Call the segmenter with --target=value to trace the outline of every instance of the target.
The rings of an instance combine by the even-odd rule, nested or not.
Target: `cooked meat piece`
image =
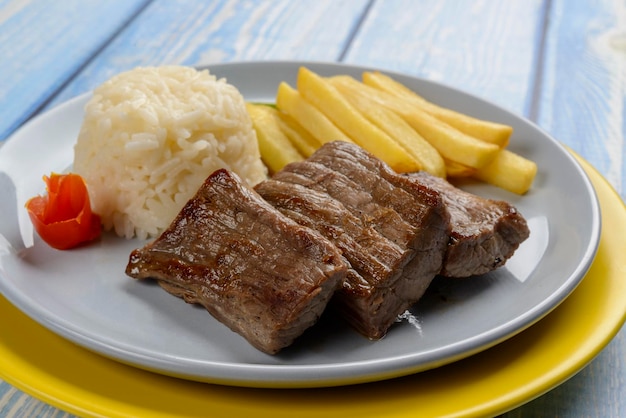
[[[300,223],[316,230],[331,240],[340,248],[352,267],[336,299],[338,307],[354,328],[371,339],[382,338],[398,316],[419,299],[440,269],[447,240],[448,215],[439,194],[428,188],[419,186],[394,172],[382,162],[355,145],[342,142],[332,142],[323,146],[306,161],[289,164],[271,179],[255,186],[260,195],[284,213]]]
[[[345,277],[349,266],[336,246],[316,232],[289,219],[261,198],[257,193],[243,185],[236,175],[225,170],[219,170],[208,177],[195,196],[187,203],[167,230],[155,241],[131,253],[125,273],[136,279],[156,279],[164,289],[190,303],[201,304],[217,319],[244,337],[259,350],[272,354],[289,345],[319,318],[333,294]]]
[[[504,265],[523,241],[529,237],[530,232],[525,219],[514,207],[507,202],[483,198],[462,190],[454,186],[447,181],[424,172],[407,174],[407,176],[420,184],[428,186],[440,192],[448,209],[450,215],[451,231],[442,270],[440,274],[444,276],[460,278],[483,274]]]
[[[398,174],[380,160],[356,145],[344,142],[332,142],[322,147],[307,160],[310,162],[324,165],[339,174],[345,179],[351,179],[350,187],[370,194],[373,201],[380,205],[392,210],[419,235],[419,239],[413,241],[414,249],[433,253],[428,258],[433,265],[438,265],[443,257],[438,255],[449,231],[449,216],[444,202],[438,191],[428,186],[409,180],[404,176]],[[369,212],[366,203],[352,200],[348,200],[348,207],[371,220],[377,215]],[[390,218],[378,220],[378,227],[384,233],[397,234],[399,226],[389,226]],[[349,199],[349,190],[337,190],[329,189],[335,197]],[[418,260],[421,264],[427,260]]]
[[[393,288],[400,276],[403,268],[414,255],[411,249],[403,249],[387,239],[370,226],[365,225],[339,202],[327,195],[299,185],[269,179],[257,185],[256,189],[263,198],[287,215],[302,225],[313,228],[334,242],[351,264],[353,270],[349,275],[351,279],[348,284],[352,292],[367,298],[369,293],[359,293],[364,288],[378,288],[379,284],[385,288]],[[395,319],[395,315],[381,322],[377,317],[378,312],[388,314],[383,310],[378,310],[380,303],[370,299],[362,306],[357,328],[371,338],[380,338],[390,323]]]

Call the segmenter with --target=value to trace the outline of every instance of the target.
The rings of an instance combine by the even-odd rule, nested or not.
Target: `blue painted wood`
[[[626,199],[626,185],[624,178],[626,171],[626,3],[616,0],[585,0],[574,2],[563,0],[552,0],[549,23],[545,36],[545,56],[541,70],[540,93],[536,99],[537,123],[559,140],[573,148],[601,172],[620,194],[622,198]],[[560,416],[626,417],[626,326],[619,333],[594,361],[575,376],[546,395],[508,414],[509,417]]]
[[[376,1],[345,56],[345,62],[366,64],[381,68],[423,77],[448,84],[491,100],[520,114],[527,114],[533,86],[536,60],[536,47],[540,38],[543,20],[543,4],[542,0],[486,1],[461,2],[457,1],[399,0]]]
[[[591,160],[618,189],[624,176],[624,90],[626,86],[626,56],[621,48],[626,49],[625,10],[617,1],[600,3],[593,1],[577,3],[556,0],[553,4],[538,2],[475,2],[470,8],[458,2],[424,2],[393,0],[375,3],[346,54],[344,60],[412,74],[443,82],[479,95],[529,117],[536,117],[541,126]],[[547,394],[504,415],[510,417],[585,416],[619,417],[626,416],[623,388],[626,383],[626,330],[622,330],[597,359],[571,379]],[[544,56],[538,48],[545,39],[547,49]],[[602,163],[613,165],[614,176],[608,168],[602,170]],[[572,133],[581,131],[584,135],[572,137]],[[579,115],[589,115],[587,120]]]
[[[296,2],[288,0],[262,1],[225,0],[208,2],[189,0],[175,2],[155,0],[74,79],[53,101],[54,105],[93,88],[115,74],[139,66],[168,64],[199,65],[229,61],[297,59],[302,60],[334,61],[338,60],[366,9],[367,0],[353,0],[346,2],[327,0]]]
[[[576,2],[576,7],[566,0],[553,0],[551,16],[546,39],[546,56],[543,71],[543,85],[540,103],[538,123],[560,140],[579,152],[600,171],[619,192],[626,199],[626,185],[624,178],[626,170],[626,6],[623,1],[611,0],[584,0]]]
[[[90,1],[0,0],[0,145],[5,133],[45,105],[51,106],[90,89],[117,72],[139,65],[177,64],[198,65],[227,61],[270,59],[303,59],[359,63],[434,79],[474,93],[535,119],[541,126],[588,158],[624,195],[624,105],[626,50],[626,7],[621,0],[585,1],[546,0],[478,1],[373,0],[296,2],[286,0],[266,1],[182,1],[144,0]],[[534,401],[504,415],[510,417],[579,416],[626,417],[626,405],[623,391],[626,386],[626,330],[622,331],[595,361],[567,382]],[[63,412],[37,401],[0,381],[0,417],[68,417]],[[538,48],[545,39],[544,55]]]
[[[97,53],[124,24],[130,18],[145,5],[148,0],[65,0],[61,2],[41,0],[24,1],[16,0],[4,0],[0,5],[0,143],[17,127],[34,113],[93,56]]]
[[[277,1],[273,2],[223,1],[208,2],[200,1],[159,1],[155,0],[118,33],[118,26],[106,32],[117,37],[104,40],[91,50],[85,51],[83,55],[66,57],[64,72],[55,79],[34,77],[37,69],[29,68],[30,73],[19,75],[17,67],[24,66],[35,57],[18,51],[26,46],[18,35],[6,40],[0,34],[0,57],[5,45],[15,47],[16,67],[5,75],[0,68],[0,77],[19,77],[31,83],[35,80],[36,95],[24,95],[21,99],[30,109],[17,109],[15,122],[4,129],[8,133],[26,119],[44,103],[49,100],[44,110],[94,87],[114,74],[139,65],[179,64],[199,65],[225,61],[275,59],[293,59],[335,61],[340,57],[363,13],[366,9],[367,1],[336,2],[332,0],[312,2]],[[0,417],[68,418],[72,416],[43,403],[0,381]],[[32,26],[39,28],[55,23],[60,26],[68,26],[77,16],[68,10],[77,6],[69,2],[58,2],[53,14],[46,17],[44,5],[40,2],[21,8],[6,2],[0,3],[0,25],[5,14],[16,15],[13,20],[40,22]],[[100,8],[80,10],[86,23],[67,37],[75,41],[86,35],[93,40],[104,37],[104,32],[92,36],[87,33],[98,19],[109,21],[115,14],[112,9],[106,10]],[[46,53],[48,58],[37,65],[40,70],[61,55],[67,44],[53,42]],[[31,34],[38,48],[33,54],[41,53],[48,43],[38,29]],[[0,108],[4,108],[10,97],[0,95]],[[55,91],[67,82],[60,94]],[[56,93],[54,99],[50,100],[50,95]]]
[[[6,418],[13,417],[36,418],[70,418],[74,416],[24,394],[18,390],[5,383],[0,381],[0,417]]]

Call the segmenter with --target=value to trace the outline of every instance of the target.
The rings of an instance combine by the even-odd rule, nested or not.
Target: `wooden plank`
[[[537,123],[556,138],[571,147],[598,169],[620,194],[622,199],[626,199],[626,165],[624,160],[626,155],[624,140],[626,133],[626,5],[620,0],[585,0],[574,2],[563,0],[552,0],[546,36],[541,82],[541,93],[537,99]],[[598,357],[578,374],[546,395],[506,415],[510,417],[534,416],[540,410],[542,415],[616,417],[626,416],[626,401],[624,395],[626,380],[626,326],[617,335]]]
[[[487,1],[463,2],[452,0],[434,2],[425,0],[387,0],[375,2],[344,58],[346,62],[365,64],[389,70],[402,72],[442,82],[488,99],[518,113],[527,114],[533,85],[536,46],[541,35],[543,6],[541,0]]]
[[[625,154],[626,111],[626,6],[622,0],[586,0],[573,3],[562,0],[554,0],[552,10],[550,24],[546,39],[546,54],[538,123],[554,136],[581,154],[604,175],[620,194],[622,198],[626,198],[626,184],[623,179],[626,174]]]
[[[63,412],[56,408],[24,393],[4,382],[0,381],[0,417],[7,418],[74,418],[71,414]]]
[[[0,133],[0,142],[29,117],[86,62],[108,41],[130,17],[143,7],[147,0],[95,0],[88,2],[77,0],[65,0],[61,2],[52,2],[44,0],[23,1],[19,0],[3,1],[0,17],[0,56],[2,60],[0,67]]]
[[[387,0],[375,3],[346,54],[345,61],[369,65],[407,73],[443,82],[485,97],[526,116],[538,115],[537,122],[560,140],[575,148],[601,170],[624,197],[624,156],[626,57],[625,7],[617,1],[568,2],[564,0],[549,2],[476,2],[469,6],[460,2],[424,2]],[[510,417],[569,415],[576,416],[626,416],[626,405],[623,394],[626,341],[626,328],[622,330],[596,360],[567,382],[534,401],[503,416]],[[545,41],[547,48],[543,56],[541,49],[545,22],[549,23]],[[571,137],[572,132],[581,132],[575,137]]]
[[[195,64],[251,59],[337,59],[405,72],[441,81],[493,100],[517,112],[530,116],[532,103],[537,103],[538,122],[560,140],[574,147],[602,171],[624,196],[623,184],[624,88],[624,26],[624,8],[615,1],[568,2],[553,0],[547,36],[544,77],[539,84],[544,89],[536,102],[530,97],[535,85],[534,68],[542,11],[540,2],[476,2],[462,7],[460,2],[428,2],[384,0],[373,3],[363,27],[357,33],[353,46],[345,55],[343,50],[358,22],[359,13],[351,14],[353,20],[348,25],[330,16],[333,27],[319,20],[329,17],[312,4],[306,4],[313,12],[296,11],[298,4],[274,3],[277,10],[262,6],[268,16],[258,16],[249,9],[226,8],[223,13],[203,20],[214,29],[197,28],[194,36],[182,11],[176,16],[168,16],[166,10],[156,10],[146,25],[153,24],[153,31],[139,25],[119,35],[135,45],[117,45],[113,51],[105,50],[98,65],[109,66],[115,70],[130,68],[143,51],[148,57],[140,65],[170,62]],[[626,416],[623,394],[626,335],[624,329],[589,367],[557,389],[506,416],[574,415],[579,416]],[[23,35],[24,39],[5,44],[5,26],[26,2],[4,1],[0,6],[0,57],[36,57],[30,50],[17,51],[39,33]],[[107,77],[93,63],[57,99],[56,103],[91,88]],[[0,409],[0,416],[14,412],[23,416],[62,416],[45,410],[34,400],[16,400],[8,410]],[[33,1],[54,22],[58,13],[49,14],[54,2]],[[14,395],[4,383],[0,383],[0,397]],[[5,87],[4,68],[0,67],[0,93]],[[200,13],[202,8],[184,3],[187,11]],[[247,13],[250,21],[237,23],[240,13]],[[334,28],[340,28],[341,39],[333,42]],[[23,71],[27,60],[23,59],[13,72]],[[38,41],[50,48],[57,48],[47,39]],[[13,45],[12,55],[7,55],[3,45]],[[374,35],[386,32],[386,42]],[[55,2],[70,9],[70,2]],[[175,7],[155,1],[161,8]],[[0,96],[0,103],[7,104],[10,100]],[[173,54],[171,62],[166,56],[169,51]],[[326,31],[317,35],[314,28]],[[291,34],[293,39],[278,38]],[[234,15],[226,17],[227,9]],[[0,125],[5,118],[0,113]],[[571,132],[581,132],[574,138]],[[204,8],[219,7],[205,4]]]
[[[156,0],[131,24],[56,97],[52,106],[93,88],[115,74],[139,66],[168,64],[199,65],[230,61],[263,60],[303,60],[336,61],[342,53],[367,6],[367,0],[344,2],[325,0],[298,2],[283,0],[268,2],[252,2],[240,0],[225,0],[208,2]]]
[[[62,74],[42,74],[36,94],[20,93],[21,106],[15,108],[14,123],[1,126],[0,132],[10,132],[45,102],[50,94],[81,70],[44,109],[48,108],[90,89],[114,74],[138,65],[178,64],[199,65],[225,61],[270,59],[337,60],[342,52],[367,5],[367,0],[352,1],[348,4],[331,0],[312,2],[292,2],[288,0],[274,2],[222,1],[209,2],[195,1],[174,2],[154,1],[103,50],[98,51],[119,28],[113,24],[112,17],[118,16],[120,25],[124,23],[122,17],[130,15],[131,3],[124,0],[102,4],[86,3],[82,9],[80,0],[43,5],[44,0],[35,0],[30,4],[1,4],[3,30],[0,34],[0,56],[12,48],[17,61],[12,68],[0,69],[0,76],[14,84],[30,82],[35,74],[51,66],[61,66]],[[0,398],[9,398],[0,414],[9,416],[66,417],[71,416],[22,393],[0,380]],[[11,21],[16,28],[12,37],[5,37],[3,20]],[[31,26],[33,30],[28,39],[20,38],[19,25]],[[60,26],[54,31],[55,42],[41,36],[53,25]],[[71,33],[61,34],[73,20],[80,20],[79,28],[72,28]],[[0,102],[7,102],[12,91],[0,94]],[[80,68],[95,53],[99,53],[90,64]],[[70,60],[61,54],[73,49]],[[6,119],[6,114],[0,112],[0,123]],[[33,49],[23,50],[29,44],[35,44]],[[28,64],[28,72],[18,74]],[[65,60],[53,62],[61,55]]]

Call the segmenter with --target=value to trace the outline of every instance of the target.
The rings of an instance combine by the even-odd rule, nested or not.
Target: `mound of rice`
[[[255,133],[242,96],[238,90],[223,79],[217,79],[208,72],[180,66],[161,66],[135,69],[115,76],[97,88],[86,106],[84,119],[74,151],[74,171],[82,176],[87,183],[94,212],[100,214],[105,230],[114,229],[119,236],[145,238],[159,235],[172,221],[186,202],[193,196],[205,178],[218,168],[226,168],[236,173],[251,186],[266,178],[267,170],[261,160]]]

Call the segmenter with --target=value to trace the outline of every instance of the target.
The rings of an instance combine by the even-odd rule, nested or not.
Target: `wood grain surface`
[[[138,66],[169,64],[202,65],[220,62],[263,60],[303,60],[341,62],[372,66],[435,80],[481,96],[532,120],[560,141],[574,149],[601,172],[624,199],[626,195],[625,173],[626,93],[626,3],[620,0],[513,0],[441,1],[411,0],[221,1],[179,0],[66,0],[57,2],[42,0],[0,0],[0,143],[30,118],[91,89],[115,74]],[[624,329],[585,369],[552,391],[509,413],[506,417],[626,417],[626,333]],[[70,415],[39,401],[0,381],[0,417],[66,417]]]
[[[61,2],[40,0],[28,1],[13,1],[5,0],[0,3],[0,89],[0,142],[21,124],[34,115],[70,80],[81,71],[82,67],[107,44],[126,23],[132,20],[145,4],[145,0],[84,1],[78,0],[65,0]]]

